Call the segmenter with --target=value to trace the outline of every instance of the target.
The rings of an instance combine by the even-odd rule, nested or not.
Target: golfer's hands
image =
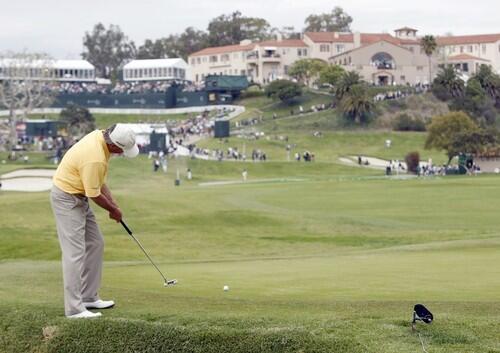
[[[116,222],[120,222],[122,219],[122,215],[121,210],[117,207],[116,207],[110,212],[109,213],[109,218],[115,220]]]

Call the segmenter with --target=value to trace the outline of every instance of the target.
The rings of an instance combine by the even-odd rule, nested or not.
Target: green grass
[[[117,307],[104,313],[106,318],[90,322],[70,322],[63,318],[60,255],[47,193],[1,193],[0,244],[0,352],[383,352],[406,353],[421,351],[419,337],[409,329],[412,305],[421,301],[434,312],[436,321],[430,326],[418,326],[428,351],[445,353],[500,352],[500,269],[500,229],[498,223],[498,177],[492,176],[397,180],[378,177],[379,172],[324,162],[301,164],[282,162],[240,164],[183,160],[171,161],[168,175],[152,173],[150,160],[140,158],[135,160],[114,159],[111,163],[109,183],[123,209],[126,221],[167,274],[180,280],[178,286],[165,289],[158,275],[120,226],[110,221],[102,210],[95,210],[106,240],[102,296],[117,300]],[[215,180],[239,180],[242,167],[249,168],[249,184],[200,187],[197,183]],[[42,328],[55,325],[55,336],[43,339]],[[178,167],[182,174],[182,186],[174,187],[175,171]],[[252,183],[258,179],[294,178],[298,181],[275,181]],[[193,170],[194,179],[188,182],[184,177],[187,166]],[[225,284],[230,286],[230,292],[221,291]]]
[[[332,97],[324,94],[320,94],[306,89],[302,96],[298,97],[289,103],[284,103],[278,100],[274,100],[263,94],[256,94],[253,91],[251,96],[247,98],[244,97],[235,103],[246,107],[246,111],[238,117],[235,121],[254,118],[262,117],[267,120],[272,118],[274,113],[279,117],[290,116],[292,108],[296,115],[299,111],[300,106],[302,106],[304,110],[310,109],[312,105],[325,104],[330,104],[332,101]]]
[[[422,159],[432,158],[436,164],[446,161],[443,152],[424,150],[425,133],[398,133],[347,127],[334,111],[272,120],[273,112],[284,117],[290,109],[259,95],[241,100],[248,110],[240,119],[264,114],[264,123],[253,127],[267,136],[257,141],[233,137],[226,143],[215,140],[201,141],[200,146],[211,148],[237,147],[250,155],[253,148],[266,151],[269,161],[264,163],[220,162],[180,159],[170,160],[168,174],[152,172],[152,161],[143,156],[134,160],[112,159],[108,182],[124,213],[125,220],[167,275],[180,281],[176,287],[164,288],[160,277],[128,235],[101,210],[93,207],[106,241],[102,297],[115,299],[118,305],[96,321],[69,321],[63,317],[63,306],[60,252],[47,193],[0,192],[0,351],[25,353],[106,352],[269,352],[406,353],[422,352],[419,336],[409,328],[414,303],[424,303],[436,314],[433,325],[419,324],[418,330],[429,353],[500,353],[500,242],[498,176],[425,178],[405,180],[384,178],[381,171],[338,164],[340,156],[360,154],[388,159],[403,159],[407,152],[419,150]],[[292,144],[292,152],[308,150],[316,154],[316,163],[287,162],[285,145]],[[100,128],[117,121],[138,121],[138,116],[96,116]],[[45,154],[31,153],[29,167],[53,167]],[[302,103],[305,109],[330,97],[308,92]],[[242,169],[248,169],[249,182],[226,185],[199,186],[210,181],[240,182]],[[0,165],[0,175],[25,166],[22,161]],[[174,186],[177,168],[181,175],[181,187]],[[193,171],[193,181],[184,179],[188,167]],[[385,148],[385,139],[393,140],[391,149]],[[322,138],[313,137],[315,130],[324,133]],[[288,136],[288,142],[282,141],[279,136]],[[221,289],[229,284],[229,293]]]

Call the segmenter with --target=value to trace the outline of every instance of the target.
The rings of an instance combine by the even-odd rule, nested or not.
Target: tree
[[[337,100],[341,101],[344,96],[351,90],[351,88],[362,83],[361,76],[355,71],[345,71],[341,76],[337,82],[335,93]]]
[[[427,56],[428,57],[429,75],[429,84],[431,84],[432,80],[432,65],[431,58],[437,48],[437,43],[435,37],[431,35],[425,35],[425,36],[421,38],[420,44],[423,50]]]
[[[289,69],[288,75],[295,78],[299,81],[307,85],[310,85],[311,79],[319,75],[322,70],[327,67],[327,63],[320,59],[302,59],[293,63]]]
[[[254,41],[260,41],[270,39],[271,35],[271,26],[266,20],[261,18],[247,17],[242,16],[241,12],[237,11],[231,14],[225,15],[221,15],[211,20],[208,26],[208,44],[211,46],[220,46],[237,44],[246,39]]]
[[[80,137],[92,131],[96,128],[95,125],[95,119],[88,109],[80,106],[75,105],[71,105],[64,109],[60,111],[60,120],[66,124],[71,135],[74,136]]]
[[[418,170],[420,162],[420,156],[418,152],[409,152],[405,157],[405,162],[407,166],[408,172],[410,172],[416,174],[418,173]]]
[[[456,134],[453,138],[451,142],[451,148],[456,154],[463,153],[468,154],[479,155],[483,153],[491,147],[496,147],[498,143],[498,133],[493,130],[476,130],[472,131],[467,131]]]
[[[336,86],[342,76],[345,72],[345,71],[341,66],[337,65],[326,65],[319,73],[319,82],[322,84],[327,84],[331,86]]]
[[[275,80],[268,85],[265,89],[265,94],[269,97],[274,99],[278,99],[286,103],[290,103],[294,98],[302,95],[302,87],[298,83],[287,80]]]
[[[429,149],[433,148],[446,151],[448,158],[448,164],[456,155],[462,151],[456,149],[453,143],[457,138],[461,134],[475,132],[479,131],[479,127],[475,123],[465,112],[451,112],[444,115],[434,117],[431,123],[428,127],[428,133],[424,148]]]
[[[459,78],[455,69],[451,66],[443,67],[437,75],[433,82],[432,89],[433,94],[440,100],[446,101],[463,96],[465,88],[465,84],[463,80]]]
[[[136,59],[143,59],[176,58],[180,57],[186,60],[189,55],[204,48],[208,45],[208,36],[206,32],[191,27],[187,27],[183,33],[179,34],[172,34],[167,37],[154,40],[147,39],[137,50]]]
[[[492,68],[488,65],[482,64],[479,69],[479,70],[473,77],[473,79],[477,80],[483,89],[489,96],[493,101],[497,100],[500,96],[500,75],[493,72]]]
[[[119,26],[111,24],[108,29],[101,23],[97,23],[91,32],[86,32],[83,41],[83,45],[85,49],[81,56],[96,66],[99,75],[106,77],[116,78],[118,69],[126,60],[134,58],[136,50],[133,42],[129,40],[127,36],[122,32]]]
[[[17,144],[17,133],[16,128],[19,115],[26,117],[34,108],[50,106],[54,98],[54,92],[46,88],[50,85],[51,77],[51,68],[53,61],[46,54],[28,53],[11,53],[0,59],[3,63],[3,68],[4,76],[0,82],[0,105],[4,106],[9,112],[9,147],[11,148]]]
[[[309,15],[305,20],[306,28],[303,30],[306,32],[350,32],[350,25],[353,21],[352,17],[345,13],[341,7],[336,7],[329,13],[324,13],[316,15],[314,14]]]
[[[208,35],[205,31],[198,30],[192,27],[188,27],[179,36],[177,40],[177,46],[180,56],[181,57],[187,60],[188,56],[193,53],[198,51],[208,46]]]
[[[450,105],[450,109],[456,111],[464,111],[471,115],[477,123],[479,123],[481,126],[492,125],[496,122],[497,112],[494,106],[494,102],[483,88],[478,78],[474,77],[468,80],[464,95],[463,96],[453,100]]]
[[[135,59],[156,59],[167,58],[171,56],[170,54],[172,53],[167,45],[165,39],[158,39],[154,41],[146,38],[145,43],[138,47]]]
[[[357,123],[362,123],[367,122],[368,118],[373,110],[374,106],[373,97],[369,93],[367,86],[364,84],[357,84],[350,87],[349,92],[345,94],[340,102],[340,109],[344,115],[346,117],[351,121]]]
[[[271,35],[276,38],[280,37],[283,39],[300,39],[301,35],[300,31],[296,31],[294,26],[285,26],[280,28],[274,27],[270,30]]]

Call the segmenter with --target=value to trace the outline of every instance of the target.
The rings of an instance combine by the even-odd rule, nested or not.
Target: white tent
[[[0,78],[13,78],[43,80],[72,81],[95,81],[95,69],[92,64],[85,60],[64,60],[42,59],[33,59],[28,57],[26,58],[6,58],[0,59]]]
[[[180,80],[186,80],[188,65],[182,58],[170,58],[168,59],[135,60],[134,60],[126,64],[123,68],[123,77],[124,81],[135,81]]]

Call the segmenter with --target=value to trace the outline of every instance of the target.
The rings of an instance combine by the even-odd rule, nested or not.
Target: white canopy
[[[24,59],[10,58],[2,58],[0,61],[0,67],[30,67],[35,68],[44,67],[56,69],[70,69],[93,70],[94,66],[89,62],[85,60],[56,60],[50,59],[44,60],[38,59],[32,60],[28,58]]]
[[[156,68],[171,67],[175,67],[185,69],[189,68],[187,62],[181,58],[169,58],[167,59],[159,59],[137,60],[133,60],[125,65],[123,68],[126,69],[143,69]]]

